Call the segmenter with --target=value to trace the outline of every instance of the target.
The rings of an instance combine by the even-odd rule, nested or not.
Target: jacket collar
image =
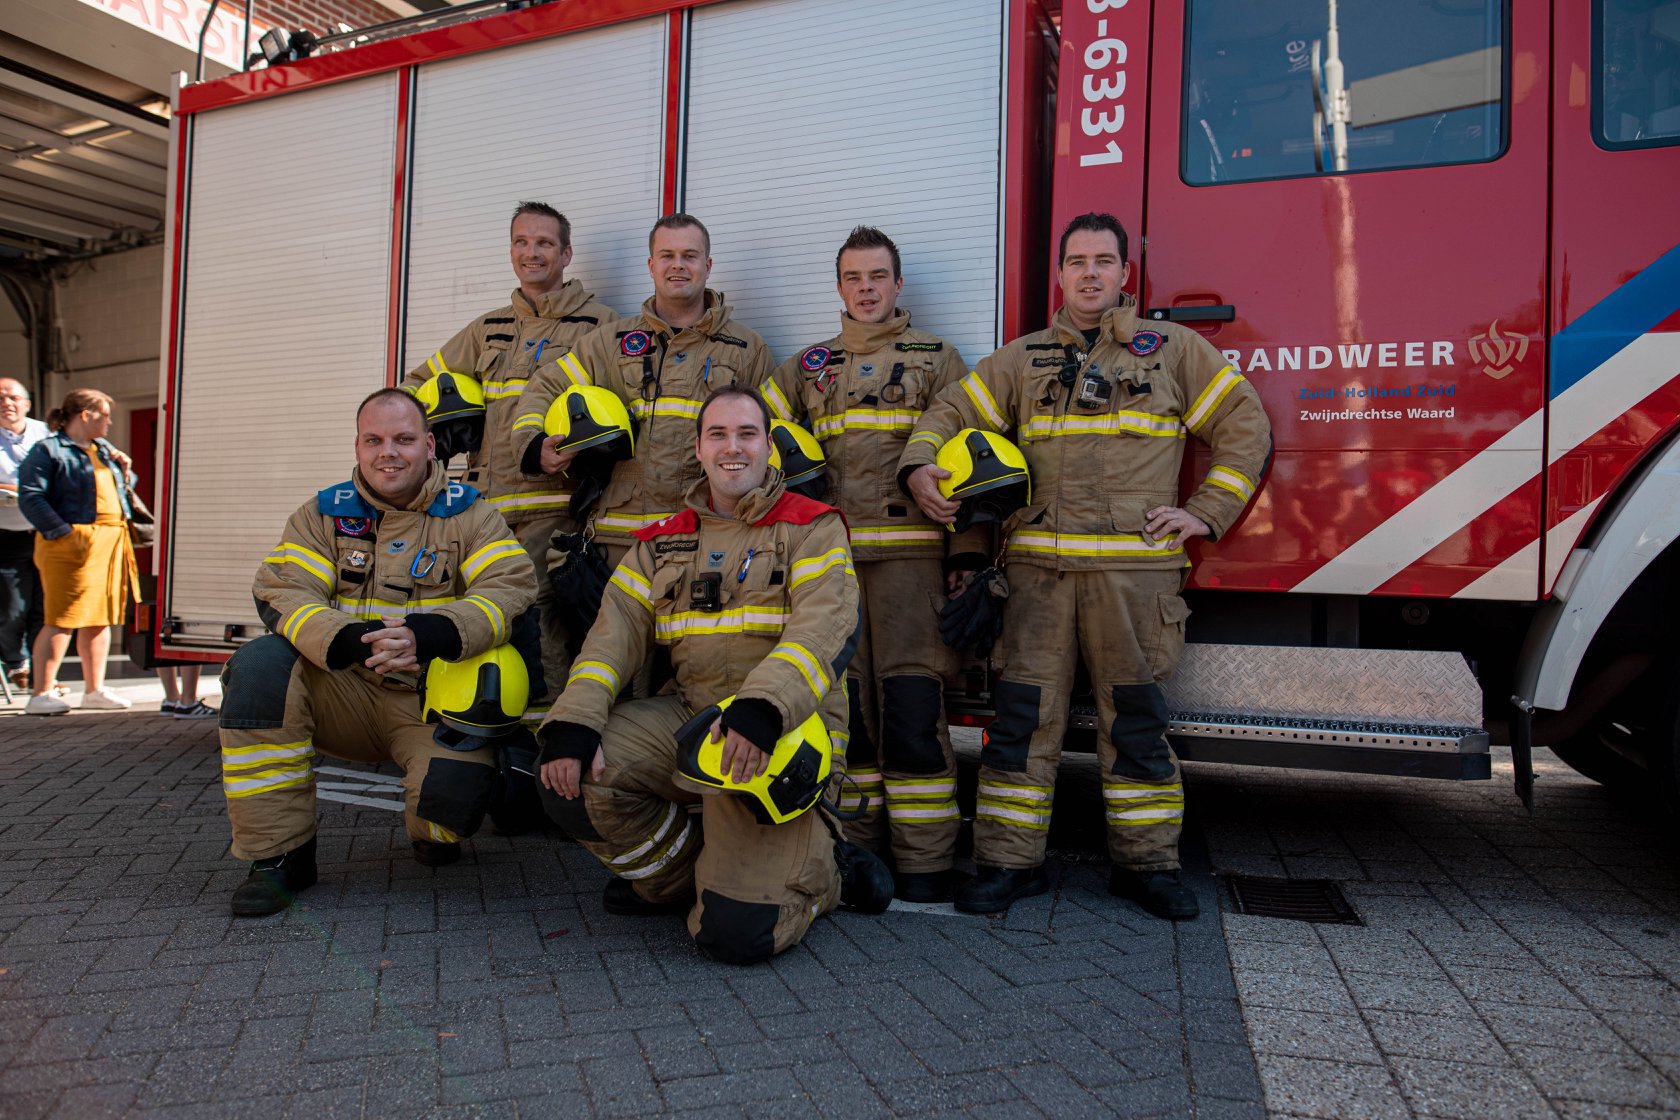
[[[700,320],[690,327],[680,330],[665,322],[655,311],[655,297],[651,296],[642,305],[642,315],[655,334],[663,333],[671,337],[681,334],[686,329],[708,338],[720,333],[731,315],[723,292],[707,288],[704,293],[705,311]]]
[[[403,509],[409,511],[419,511],[427,509],[448,483],[447,471],[443,463],[431,459],[426,480],[417,496]],[[366,485],[358,466],[353,472],[352,481],[358,493],[369,506],[381,512],[395,512],[399,509],[381,498]]]
[[[685,496],[685,506],[702,517],[738,521],[749,524],[756,523],[768,514],[785,491],[781,471],[770,470],[763,485],[749,492],[740,499],[733,515],[720,514],[711,507],[709,480],[703,477],[691,486]]]
[[[553,320],[575,313],[591,300],[592,296],[577,279],[570,279],[557,289],[541,294],[534,304],[520,289],[514,289],[510,300],[517,316],[522,319],[532,317]]]
[[[878,350],[907,330],[910,324],[910,314],[906,310],[896,309],[893,316],[881,323],[865,323],[855,320],[846,312],[841,312],[841,329],[839,340],[841,348],[850,353],[868,354]]]
[[[1099,323],[1099,342],[1104,338],[1110,338],[1123,345],[1129,343],[1138,327],[1136,299],[1128,294],[1123,294],[1120,303],[1104,313]],[[1073,323],[1064,305],[1056,311],[1051,322],[1061,342],[1084,348],[1084,333]]]

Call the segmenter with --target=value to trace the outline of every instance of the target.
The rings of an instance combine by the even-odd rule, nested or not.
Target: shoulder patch
[[[619,332],[618,336],[621,352],[624,356],[636,357],[645,354],[651,345],[651,336],[646,330],[632,330],[624,332]]]
[[[1146,356],[1159,349],[1165,340],[1165,336],[1159,332],[1148,330],[1139,330],[1134,332],[1132,339],[1127,345],[1129,350],[1136,356]]]
[[[365,517],[347,517],[339,516],[334,518],[335,536],[364,537],[369,536],[374,524],[373,519]]]
[[[426,512],[429,516],[440,517],[450,517],[465,511],[479,498],[479,492],[472,486],[457,482],[450,482],[438,495],[427,508]]]
[[[693,510],[685,509],[652,524],[634,531],[632,535],[641,541],[653,541],[658,537],[682,533],[696,532],[698,528],[698,518]]]
[[[337,518],[372,518],[374,513],[357,491],[352,481],[347,481],[341,483],[318,492],[317,509],[320,514]]]
[[[801,368],[807,372],[818,372],[824,369],[830,362],[833,352],[826,347],[818,345],[810,347],[802,353],[799,360]]]
[[[901,352],[939,352],[943,350],[943,342],[901,342],[896,344],[896,349]]]

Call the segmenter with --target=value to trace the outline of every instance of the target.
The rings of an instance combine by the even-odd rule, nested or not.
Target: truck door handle
[[[1232,322],[1237,314],[1233,305],[1189,306],[1164,308],[1152,308],[1147,311],[1147,318],[1158,321],[1162,320],[1182,323],[1195,322]]]

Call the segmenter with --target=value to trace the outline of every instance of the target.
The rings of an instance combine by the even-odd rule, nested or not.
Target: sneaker
[[[219,710],[211,707],[202,701],[196,701],[189,705],[183,701],[174,710],[174,718],[192,720],[214,718],[219,716]]]
[[[50,692],[31,696],[24,708],[24,715],[48,716],[69,714],[71,707],[64,699]]]
[[[160,709],[160,715],[173,715],[182,710],[183,702],[165,699],[161,702]]]
[[[80,706],[84,709],[97,710],[126,710],[132,707],[131,701],[106,687],[85,692]]]

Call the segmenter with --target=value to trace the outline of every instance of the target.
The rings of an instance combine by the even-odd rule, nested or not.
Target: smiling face
[[[891,252],[884,246],[845,250],[840,257],[838,291],[851,318],[863,323],[880,323],[890,319],[895,312],[897,299],[903,287],[902,277],[895,277]]]
[[[1065,306],[1076,327],[1087,329],[1097,326],[1105,312],[1120,302],[1129,267],[1121,258],[1118,240],[1111,231],[1080,229],[1068,236],[1059,273]]]
[[[30,410],[31,402],[27,391],[21,383],[11,378],[0,378],[0,426],[15,433],[22,433]]]
[[[392,396],[381,396],[366,404],[357,416],[356,456],[361,477],[370,490],[396,508],[405,508],[419,493],[427,479],[434,443],[433,437],[424,430],[424,418],[416,402]]]
[[[696,443],[696,454],[708,478],[712,508],[721,514],[732,514],[741,497],[764,484],[769,464],[769,436],[763,410],[757,401],[745,394],[731,394],[711,401],[705,406]]]
[[[690,304],[703,297],[712,264],[708,255],[705,232],[695,225],[656,229],[651,240],[651,251],[648,265],[657,298],[661,303],[673,305]]]
[[[510,235],[510,260],[522,290],[528,295],[535,295],[558,289],[564,282],[564,271],[572,259],[572,250],[569,245],[561,246],[559,222],[545,215],[536,213],[522,213],[513,219]]]

